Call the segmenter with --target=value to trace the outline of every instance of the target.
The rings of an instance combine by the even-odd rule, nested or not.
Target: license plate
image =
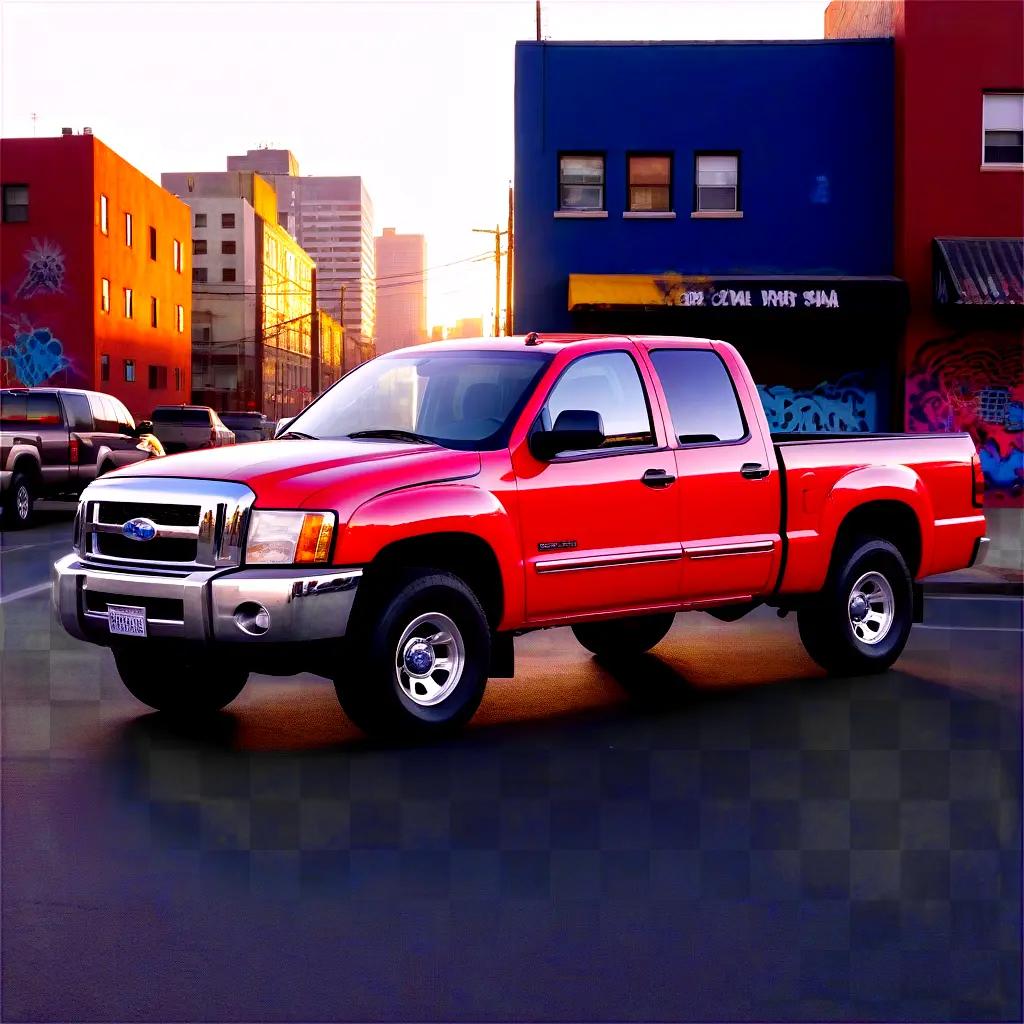
[[[119,635],[147,637],[146,613],[145,608],[132,606],[108,605],[108,624],[110,633]]]

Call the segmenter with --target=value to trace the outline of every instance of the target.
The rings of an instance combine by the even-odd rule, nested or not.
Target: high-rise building
[[[277,220],[317,262],[317,304],[344,323],[346,365],[352,366],[372,356],[375,333],[376,301],[373,205],[362,178],[357,176],[300,176],[298,162],[289,150],[255,149],[241,155],[227,157],[228,171],[255,171],[275,184],[278,200]]]
[[[426,241],[422,234],[398,234],[394,228],[384,228],[382,235],[375,239],[377,309],[376,332],[376,351],[380,354],[423,341],[426,330]]]
[[[155,405],[188,401],[190,385],[190,232],[188,208],[86,130],[79,135],[67,128],[60,138],[5,139],[0,144],[3,207],[0,239],[3,318],[0,340],[0,385],[61,386],[93,389],[115,395],[138,418],[148,418]]]
[[[164,173],[161,183],[191,206],[193,219],[192,282],[193,400],[223,411],[257,409],[274,418],[298,413],[313,397],[312,342],[314,328],[313,261],[277,222],[277,198],[273,185],[259,175],[245,172]]]
[[[479,338],[484,337],[483,324],[483,319],[480,317],[471,317],[457,319],[455,326],[448,329],[447,336],[450,339],[460,339]]]

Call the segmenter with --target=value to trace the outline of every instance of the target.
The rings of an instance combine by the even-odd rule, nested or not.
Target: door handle
[[[649,487],[656,489],[665,488],[671,486],[676,480],[676,476],[663,469],[649,469],[642,475],[642,483]]]
[[[759,463],[746,463],[741,466],[740,473],[745,479],[758,480],[763,479],[769,475],[770,470]]]

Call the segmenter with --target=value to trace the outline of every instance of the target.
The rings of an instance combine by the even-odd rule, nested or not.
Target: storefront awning
[[[569,274],[568,307],[570,311],[676,307],[685,309],[777,311],[781,313],[803,311],[828,311],[904,313],[906,306],[906,287],[902,280],[894,277],[728,276],[670,275]]]
[[[949,305],[1024,306],[1024,238],[935,238],[935,298],[937,303]]]

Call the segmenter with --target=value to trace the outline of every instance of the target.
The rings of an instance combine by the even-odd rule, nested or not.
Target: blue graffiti
[[[997,444],[992,440],[988,440],[978,450],[988,487],[994,488],[1017,489],[1018,494],[1024,480],[1024,450],[1016,446],[1012,447],[1006,456],[1001,453]]]
[[[57,373],[70,367],[70,361],[63,355],[63,343],[54,336],[49,328],[29,328],[21,331],[15,329],[13,345],[0,349],[0,357],[8,361],[16,377],[22,384],[30,387],[39,386]]]
[[[877,429],[877,395],[865,387],[862,373],[850,373],[833,383],[825,381],[810,389],[797,390],[783,385],[764,386],[758,384],[758,390],[771,430],[775,432],[868,432]]]

